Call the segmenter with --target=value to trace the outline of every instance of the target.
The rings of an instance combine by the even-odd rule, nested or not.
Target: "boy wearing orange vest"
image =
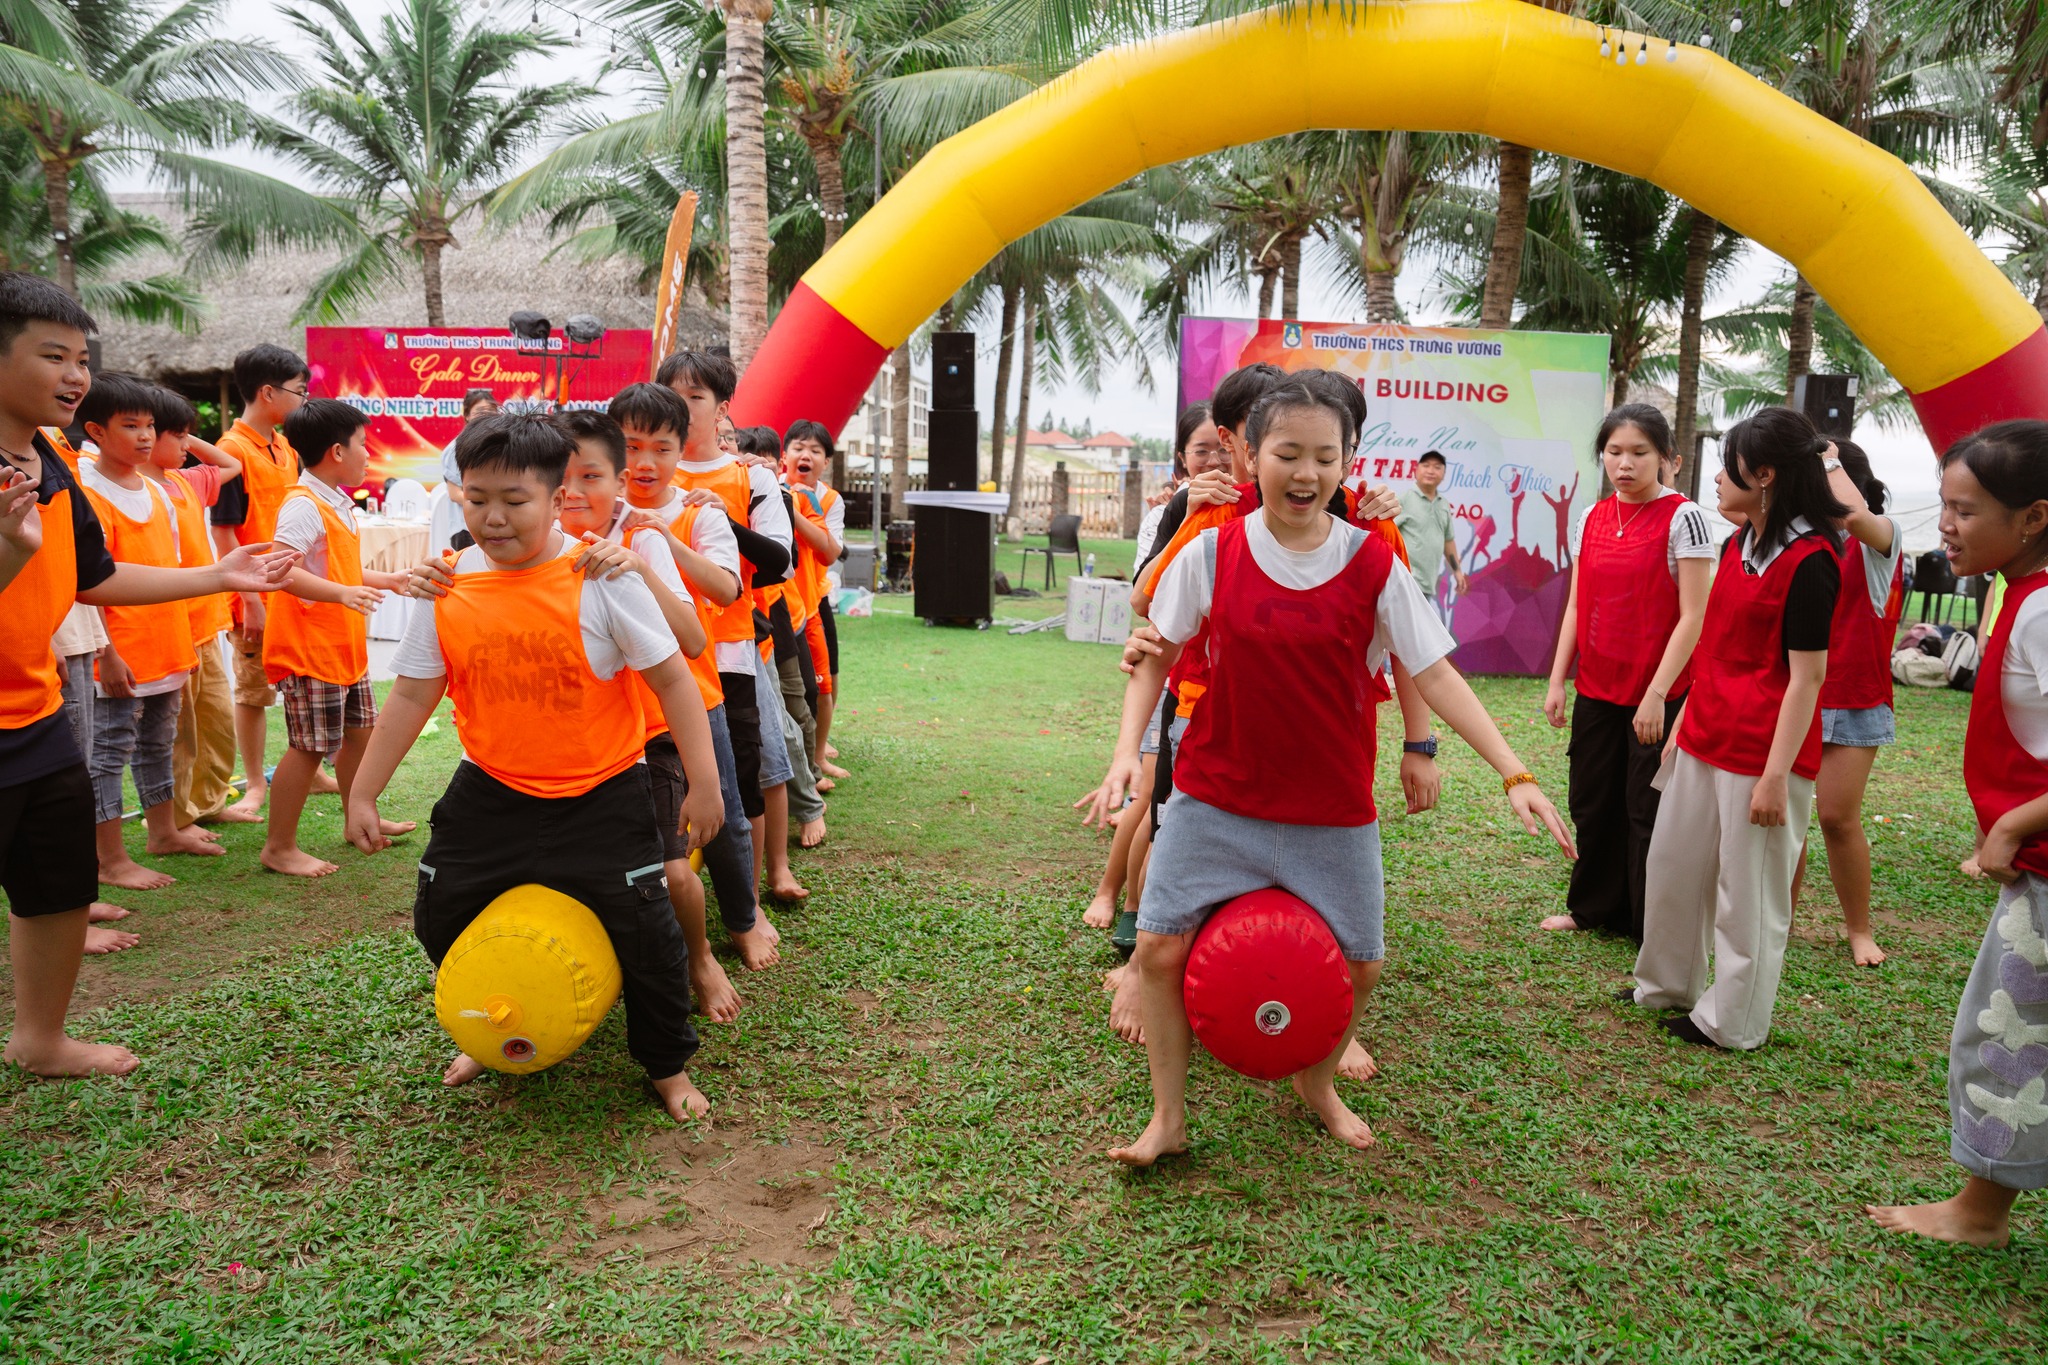
[[[20,272],[0,272],[0,623],[0,800],[0,887],[10,911],[9,941],[15,1008],[5,1059],[41,1077],[126,1074],[139,1063],[127,1048],[73,1040],[64,1030],[97,883],[93,789],[86,766],[64,714],[59,664],[50,642],[76,600],[103,607],[136,607],[224,591],[268,591],[281,582],[296,556],[262,547],[242,547],[209,569],[114,563],[93,510],[52,441],[37,429],[69,425],[91,386],[88,337],[97,325],[70,295],[48,281]]]
[[[740,463],[733,451],[723,448],[718,432],[738,380],[728,357],[684,350],[664,359],[655,382],[678,393],[689,410],[690,424],[672,480],[688,502],[723,504],[739,539],[746,588],[766,588],[786,580],[791,569],[792,535],[787,513],[773,470]],[[794,880],[786,856],[788,767],[782,734],[778,686],[757,653],[751,592],[720,615],[713,628],[745,810],[752,822],[756,866],[764,873],[769,893],[785,900],[802,900],[810,894]],[[628,496],[636,501],[653,494],[636,469]],[[780,937],[769,925],[770,938]]]
[[[131,767],[146,823],[148,853],[217,856],[225,851],[202,831],[177,829],[172,810],[174,787],[172,751],[183,688],[196,663],[186,602],[176,601],[154,605],[105,608],[102,613],[109,640],[98,656],[90,770],[94,789],[100,881],[129,890],[161,890],[176,879],[135,863],[123,841],[123,776]],[[128,375],[101,374],[78,409],[86,434],[98,449],[97,458],[80,462],[80,481],[115,561],[168,569],[180,567],[179,528],[167,494],[140,471],[150,463],[155,437],[155,400],[151,387]]]
[[[801,419],[789,426],[784,438],[784,477],[800,519],[791,524],[799,542],[799,567],[807,580],[805,596],[809,614],[806,636],[818,682],[818,702],[815,708],[815,766],[823,775],[816,788],[822,793],[833,789],[834,781],[851,775],[831,760],[837,752],[828,741],[838,686],[838,648],[831,599],[830,571],[843,554],[845,504],[836,491],[821,481],[836,455],[830,431],[820,423]]]
[[[215,541],[222,553],[239,544],[270,542],[285,496],[297,484],[300,471],[296,452],[278,428],[307,398],[310,372],[303,358],[280,346],[261,344],[236,355],[230,375],[243,404],[242,416],[221,436],[219,446],[242,464],[238,525],[226,499],[214,514]],[[239,603],[240,620],[232,634],[237,739],[246,781],[246,795],[233,809],[237,818],[254,819],[266,799],[265,751],[267,734],[265,711],[279,700],[263,666],[264,638],[269,603],[259,594],[243,594]]]
[[[235,754],[234,714],[231,685],[221,638],[232,626],[233,595],[213,594],[187,603],[197,661],[182,696],[173,754],[175,823],[182,830],[205,820],[229,820]],[[181,566],[199,567],[213,564],[218,559],[206,517],[225,483],[240,476],[239,460],[196,436],[197,412],[185,397],[160,387],[154,390],[157,432],[149,466],[141,471],[167,493],[176,516]],[[187,468],[188,456],[199,461]]]
[[[289,745],[277,766],[262,864],[274,872],[316,878],[336,872],[336,865],[306,853],[297,845],[298,822],[323,756],[333,762],[344,801],[377,717],[368,671],[367,620],[387,591],[405,586],[406,575],[364,570],[352,500],[342,488],[360,485],[367,475],[367,417],[348,404],[332,399],[309,399],[285,420],[284,431],[294,450],[304,451],[304,472],[280,502],[275,532],[278,543],[300,551],[305,558],[271,602],[263,658],[266,680],[281,690]],[[386,835],[411,832],[413,824],[385,822]]]
[[[724,819],[703,702],[670,626],[640,576],[581,573],[595,553],[559,531],[564,474],[575,443],[546,417],[497,415],[472,423],[457,440],[465,526],[476,543],[455,558],[450,589],[413,616],[394,662],[397,676],[348,796],[347,837],[367,854],[389,846],[375,803],[444,695],[450,696],[464,757],[436,809],[414,908],[415,934],[437,965],[470,922],[501,893],[528,882],[546,885],[587,905],[608,931],[622,971],[629,1051],[645,1068],[667,1111],[679,1121],[708,1113],[709,1103],[683,1069],[698,1044],[690,1016],[689,951],[668,899],[663,846],[644,758],[646,728],[633,674],[647,685],[675,740],[688,788],[681,816],[692,848],[715,838]],[[442,1079],[458,1086],[482,1073],[475,1061],[459,1055]]]
[[[705,864],[720,903],[721,920],[748,970],[763,970],[779,962],[778,934],[759,905],[755,889],[757,850],[752,836],[762,808],[758,774],[760,724],[754,674],[732,672],[733,648],[720,642],[719,630],[728,613],[748,601],[743,585],[747,562],[738,545],[743,529],[709,498],[692,503],[674,480],[692,428],[689,407],[671,390],[647,383],[624,388],[614,399],[609,412],[624,440],[628,526],[652,526],[666,535],[683,576],[697,597],[712,639],[711,664],[722,702],[711,711],[726,809],[719,839],[705,848]],[[744,739],[753,741],[756,766],[751,798],[739,752]],[[760,538],[745,530],[759,556],[770,553]]]

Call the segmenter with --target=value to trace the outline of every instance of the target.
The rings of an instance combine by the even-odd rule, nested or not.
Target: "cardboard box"
[[[1131,617],[1129,602],[1130,584],[1122,580],[1075,576],[1068,579],[1065,637],[1075,642],[1122,644],[1130,635]]]

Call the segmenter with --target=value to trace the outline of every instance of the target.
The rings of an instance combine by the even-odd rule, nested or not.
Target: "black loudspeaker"
[[[928,415],[928,487],[934,491],[973,491],[977,486],[979,467],[978,449],[979,427],[978,413],[974,409],[956,410],[934,408]]]
[[[975,334],[971,332],[935,332],[932,336],[932,382],[930,407],[935,413],[944,410],[972,410],[975,405]]]
[[[993,619],[993,558],[994,518],[989,514],[943,507],[919,506],[911,509],[915,525],[915,550],[912,568],[914,614],[930,623],[970,623],[984,626]]]
[[[1821,434],[1833,438],[1846,439],[1852,436],[1859,380],[1854,375],[1806,374],[1794,379],[1792,407],[1806,414]]]

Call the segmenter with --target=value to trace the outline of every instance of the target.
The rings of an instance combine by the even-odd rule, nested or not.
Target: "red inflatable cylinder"
[[[1269,1081],[1290,1076],[1326,1058],[1340,1041],[1351,1019],[1353,996],[1349,970],[1333,934],[1315,910],[1300,899],[1276,887],[1245,894],[1221,906],[1203,926],[1190,953],[1184,976],[1184,1003],[1194,1035],[1219,1062],[1248,1077]]]

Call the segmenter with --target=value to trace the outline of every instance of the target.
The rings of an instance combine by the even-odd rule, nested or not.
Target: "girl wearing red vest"
[[[1422,698],[1502,774],[1508,799],[1530,833],[1547,826],[1562,849],[1572,847],[1561,821],[1447,658],[1454,644],[1384,540],[1327,514],[1347,465],[1348,410],[1329,393],[1291,381],[1261,398],[1247,425],[1262,502],[1255,513],[1204,533],[1162,576],[1150,608],[1166,650],[1138,662],[1126,692],[1118,748],[1094,804],[1095,817],[1120,808],[1141,774],[1140,742],[1178,648],[1206,624],[1211,646],[1210,684],[1177,757],[1175,789],[1161,820],[1139,918],[1136,950],[1155,1109],[1143,1136],[1110,1156],[1139,1167],[1186,1147],[1184,1091],[1192,1038],[1181,997],[1192,938],[1214,905],[1276,882],[1318,909],[1350,963],[1355,1005],[1352,1026],[1324,1060],[1293,1078],[1295,1090],[1339,1140],[1358,1149],[1374,1144],[1371,1128],[1341,1101],[1332,1083],[1383,958],[1383,886],[1373,789],[1376,734],[1372,713],[1374,684],[1391,652],[1409,666]]]
[[[1999,1247],[2007,1241],[2010,1209],[2021,1191],[2048,1188],[2048,837],[2048,558],[2048,422],[2023,420],[1997,423],[1953,445],[1943,456],[1941,536],[1958,576],[1996,573],[2004,576],[2007,595],[1984,649],[1971,701],[1962,773],[1978,820],[1977,864],[2003,887],[1959,1005],[1947,1065],[1952,1124],[1950,1154],[1971,1176],[1959,1194],[1934,1204],[1867,1208],[1880,1225],[1952,1242]]]
[[[1816,783],[1815,812],[1827,850],[1829,875],[1841,905],[1854,963],[1873,967],[1886,959],[1873,937],[1870,921],[1871,849],[1863,828],[1863,799],[1878,749],[1896,741],[1890,657],[1904,603],[1903,538],[1895,521],[1883,515],[1886,487],[1873,476],[1867,455],[1853,441],[1837,441],[1830,489],[1851,510],[1839,529],[1841,586],[1831,629],[1827,674],[1821,691],[1822,759]],[[1795,911],[1805,879],[1806,854],[1803,849],[1792,886]]]
[[[1591,929],[1642,940],[1646,866],[1660,798],[1653,785],[1667,729],[1683,703],[1690,683],[1690,662],[1704,616],[1716,552],[1701,509],[1668,485],[1679,468],[1667,421],[1652,405],[1628,404],[1606,415],[1594,445],[1615,492],[1583,512],[1571,535],[1572,578],[1543,710],[1553,727],[1567,725],[1566,677],[1577,663],[1576,697],[1570,706],[1570,809],[1582,856],[1574,865],[1564,913],[1540,921],[1545,930]]]
[[[646,729],[632,674],[647,683],[674,734],[690,786],[684,812],[693,848],[717,834],[724,818],[702,698],[651,593],[635,574],[602,581],[587,550],[556,528],[573,441],[546,417],[496,415],[471,423],[457,439],[465,527],[477,543],[454,560],[452,587],[412,617],[394,662],[395,680],[348,799],[347,838],[366,854],[388,847],[375,803],[444,695],[450,697],[464,756],[434,812],[414,907],[415,935],[437,965],[474,918],[502,893],[527,882],[545,885],[581,901],[597,915],[619,957],[627,1019],[627,1045],[676,1121],[708,1113],[709,1103],[684,1070],[698,1043],[690,1015],[689,954],[666,891],[663,848],[643,758]],[[482,1074],[478,1063],[459,1055],[443,1075],[445,1085],[461,1085]]]
[[[1730,540],[1714,581],[1692,666],[1694,683],[1666,746],[1663,794],[1648,859],[1643,944],[1626,998],[1648,1008],[1690,1011],[1663,1024],[1684,1041],[1732,1049],[1759,1048],[1768,1034],[1790,924],[1792,875],[1807,829],[1822,750],[1818,705],[1840,575],[1830,529],[1848,512],[1829,490],[1825,442],[1802,413],[1772,406],[1735,425],[1723,441],[1723,467],[1716,479],[1721,513],[1745,529]]]

